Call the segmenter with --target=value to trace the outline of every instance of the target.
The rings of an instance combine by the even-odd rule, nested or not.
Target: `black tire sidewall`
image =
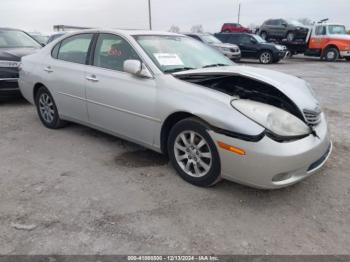
[[[325,52],[324,57],[327,62],[333,62],[337,61],[337,58],[338,60],[340,53],[339,55],[339,51],[336,48],[332,47],[328,48],[327,48]],[[328,54],[329,52],[333,52],[332,51],[336,54],[334,59],[328,59],[327,53]]]
[[[51,129],[56,129],[60,127],[61,123],[58,112],[57,107],[53,98],[51,94],[47,88],[43,87],[41,87],[38,91],[35,97],[35,102],[38,114],[41,121],[44,126]],[[46,94],[50,97],[53,104],[54,111],[54,118],[52,122],[50,123],[46,122],[43,118],[40,111],[39,106],[39,100],[41,96],[41,95]]]
[[[219,154],[216,146],[214,142],[208,133],[208,127],[201,121],[195,118],[190,118],[181,121],[176,124],[172,129],[169,135],[168,144],[168,154],[172,164],[180,176],[186,181],[196,186],[205,187],[213,186],[216,182],[220,181],[221,177],[221,167]],[[178,135],[184,131],[194,131],[201,135],[205,139],[209,146],[212,154],[212,165],[208,174],[200,178],[192,177],[185,173],[178,164],[175,157],[174,148],[175,141]]]
[[[261,64],[271,64],[273,61],[273,57],[272,52],[266,50],[262,51],[259,55],[259,60]],[[269,53],[270,55],[270,61],[267,63],[263,63],[261,57],[264,53]]]

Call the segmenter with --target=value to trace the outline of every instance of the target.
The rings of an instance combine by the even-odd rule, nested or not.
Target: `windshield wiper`
[[[183,67],[179,68],[175,68],[166,70],[164,70],[164,73],[172,73],[184,71],[196,69],[197,68],[187,67]]]
[[[229,66],[227,64],[217,63],[219,64],[214,64],[203,66],[202,68],[218,67],[225,66]]]

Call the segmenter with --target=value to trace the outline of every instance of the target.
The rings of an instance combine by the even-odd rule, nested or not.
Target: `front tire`
[[[271,64],[273,61],[273,57],[271,52],[269,51],[262,51],[259,56],[259,60],[261,64]]]
[[[51,94],[48,89],[44,87],[40,87],[35,97],[35,102],[37,109],[38,114],[40,119],[44,126],[50,129],[57,129],[61,128],[66,125],[66,122],[61,120],[58,113],[57,107],[53,98]]]
[[[216,146],[207,131],[208,127],[203,122],[196,118],[188,118],[177,123],[171,130],[168,141],[168,153],[171,161],[178,174],[186,181],[194,185],[202,187],[208,187],[217,183],[221,178],[221,168],[219,155]]]
[[[338,49],[334,47],[330,47],[326,49],[324,53],[324,59],[328,62],[336,62],[334,61],[338,60],[340,54],[339,53]]]

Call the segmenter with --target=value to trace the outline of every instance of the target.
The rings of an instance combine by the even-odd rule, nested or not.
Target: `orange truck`
[[[305,42],[282,42],[289,50],[293,54],[303,53],[306,56],[320,57],[323,61],[324,60],[332,62],[340,58],[347,59],[345,60],[350,61],[350,35],[347,34],[345,26],[340,24],[324,22],[317,23],[310,28],[308,35]]]

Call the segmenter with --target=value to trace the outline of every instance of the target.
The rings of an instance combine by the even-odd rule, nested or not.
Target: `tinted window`
[[[68,38],[62,41],[61,44],[58,54],[57,58],[61,60],[62,60],[75,63],[84,64],[86,63],[89,48],[93,35],[94,34],[79,34],[81,35],[76,35]]]
[[[326,35],[326,27],[324,26],[317,26],[315,30],[315,34],[318,35]]]
[[[94,60],[94,65],[100,67],[119,71],[123,71],[124,62],[127,60],[141,60],[137,54],[127,41],[120,37],[115,35],[109,34],[100,34],[97,43],[95,51]]]
[[[229,39],[229,42],[235,44],[239,44],[240,40],[239,42],[240,36],[238,35],[231,35]]]
[[[251,44],[251,37],[246,35],[244,35],[240,37],[239,42],[241,44]]]
[[[13,30],[1,30],[0,28],[0,48],[26,48],[24,47],[33,48],[37,48],[41,47],[41,45],[31,37],[25,33],[21,31]]]
[[[278,20],[271,20],[269,24],[270,25],[276,26],[280,24],[279,23]]]
[[[269,20],[265,22],[265,25],[271,25],[272,24],[272,20]]]

